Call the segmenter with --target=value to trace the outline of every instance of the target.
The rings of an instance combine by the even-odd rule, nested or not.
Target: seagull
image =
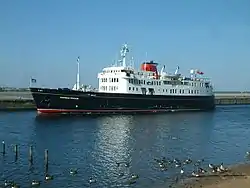
[[[200,173],[205,173],[207,171],[201,168],[199,168],[198,171]]]
[[[31,185],[34,186],[40,185],[40,181],[34,180],[33,179]]]
[[[134,173],[131,177],[132,179],[136,179],[140,177],[139,176],[135,174]]]
[[[217,166],[216,171],[218,172],[222,172],[222,171],[219,166],[218,168]]]
[[[14,183],[12,182],[8,182],[6,179],[4,183],[4,184],[6,187],[11,185],[12,184]]]
[[[226,171],[226,169],[223,165],[223,163],[221,163],[220,167],[219,167],[221,171]]]
[[[209,164],[208,167],[212,169],[216,168],[215,167],[213,164]]]
[[[77,174],[77,169],[70,169],[70,173],[71,175],[76,174]]]
[[[48,174],[45,175],[45,180],[52,180],[53,178],[54,177]]]
[[[159,165],[161,169],[162,168],[165,166],[162,164]]]
[[[97,181],[92,178],[90,178],[89,181],[90,185],[91,183],[95,183]]]
[[[180,163],[180,160],[176,158],[174,158],[173,162],[176,163]]]
[[[248,150],[246,153],[246,157],[250,158],[250,152]]]
[[[193,170],[192,175],[192,176],[199,177],[200,176],[197,172],[196,174]]]
[[[180,167],[182,165],[180,163],[176,163],[175,166],[176,167]]]
[[[183,168],[182,170],[181,168],[180,173],[183,174],[184,172]]]
[[[192,163],[192,160],[189,158],[185,160],[184,163],[184,164],[188,164]]]

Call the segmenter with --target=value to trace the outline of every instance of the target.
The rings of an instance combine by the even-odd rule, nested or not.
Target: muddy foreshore
[[[226,172],[216,173],[210,173],[206,175],[199,177],[190,177],[183,180],[184,181],[180,180],[180,182],[175,185],[170,186],[168,187],[179,188],[230,188],[237,188],[235,187],[244,188],[249,188],[250,186],[250,164],[245,163],[247,164],[239,164],[230,166]]]

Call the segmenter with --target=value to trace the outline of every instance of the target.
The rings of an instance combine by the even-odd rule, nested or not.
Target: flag
[[[78,63],[80,59],[80,56],[78,56],[77,61]]]
[[[31,79],[31,83],[36,83],[36,79],[32,78]]]
[[[205,72],[197,71],[197,74],[203,75],[204,73]]]

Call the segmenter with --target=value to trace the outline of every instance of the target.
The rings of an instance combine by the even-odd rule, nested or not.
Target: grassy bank
[[[14,100],[0,100],[0,111],[12,111],[31,110],[35,110],[36,108],[35,104],[33,100],[27,100],[18,99]]]
[[[215,104],[218,105],[232,105],[239,104],[237,105],[241,104],[243,105],[250,104],[250,97],[233,96],[221,97],[217,97],[219,96],[215,97]]]

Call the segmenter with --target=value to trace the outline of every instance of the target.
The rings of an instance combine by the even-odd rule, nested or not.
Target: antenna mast
[[[121,59],[122,63],[122,66],[125,67],[126,67],[126,53],[129,52],[127,45],[128,44],[124,44],[120,52],[120,53],[122,60]]]
[[[134,59],[135,58],[131,57],[131,67],[134,68]]]

